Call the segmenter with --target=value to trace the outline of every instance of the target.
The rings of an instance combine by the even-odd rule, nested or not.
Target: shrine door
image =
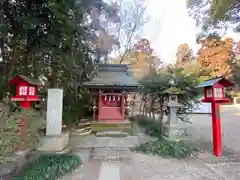
[[[100,95],[99,98],[99,105],[98,120],[124,120],[124,113],[123,104],[124,99],[122,95],[121,94],[119,95]]]

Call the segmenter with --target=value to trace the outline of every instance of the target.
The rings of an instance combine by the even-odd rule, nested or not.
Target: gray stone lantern
[[[180,95],[184,93],[181,89],[177,88],[174,81],[169,82],[172,86],[164,92],[168,96],[168,100],[166,106],[170,108],[169,109],[168,120],[166,124],[164,124],[164,135],[167,139],[176,141],[177,140],[185,139],[184,138],[185,134],[185,126],[181,123],[177,117],[177,110],[182,107],[183,107],[183,104],[179,103],[178,99]]]

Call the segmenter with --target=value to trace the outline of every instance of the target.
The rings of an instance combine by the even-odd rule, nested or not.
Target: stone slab
[[[213,170],[215,172],[225,179],[232,180],[239,180],[240,178],[240,162],[228,162],[224,163],[210,164],[207,164],[207,166]]]
[[[97,148],[106,147],[116,147],[133,148],[147,142],[156,140],[156,138],[154,138],[146,136],[136,136],[118,137],[113,137],[115,138],[107,137],[97,137],[93,135],[89,136],[71,136],[70,141],[70,145],[77,148]]]
[[[103,162],[101,166],[100,171],[99,180],[120,180],[119,163],[120,162]]]
[[[47,116],[46,135],[49,136],[54,136],[61,135],[62,129],[62,116],[63,98],[63,90],[61,89],[48,89],[47,108]]]
[[[54,152],[59,152],[63,151],[68,144],[69,142],[69,134],[70,133],[66,132],[60,135],[56,136],[47,136],[43,138],[39,148],[38,149],[39,151]]]
[[[129,149],[127,148],[93,148],[95,149],[91,149],[90,152],[89,159],[92,160],[112,161],[118,161],[127,160],[131,159],[131,153]]]
[[[101,137],[124,137],[128,136],[128,133],[119,131],[99,131],[101,132],[97,132],[96,135],[96,136]]]
[[[190,158],[190,159],[179,160],[175,159],[167,159],[156,156],[144,155],[145,154],[133,153],[132,156],[132,161],[125,162],[121,162],[120,167],[121,180],[126,180],[130,179],[133,180],[161,180],[204,180],[225,180],[220,176],[214,172],[202,163]]]
[[[6,176],[8,176],[12,174],[17,168],[17,164],[13,162],[6,162],[8,163],[0,164],[0,179],[6,178]]]
[[[13,175],[14,176],[18,176],[27,165],[32,162],[38,158],[38,155],[33,153],[28,149],[24,151],[20,151],[16,153],[11,157],[5,158],[5,162],[4,163],[0,163],[0,180],[12,180]]]

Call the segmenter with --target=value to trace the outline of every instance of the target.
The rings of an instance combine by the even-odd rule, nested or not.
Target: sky
[[[196,40],[196,35],[198,30],[195,25],[195,21],[189,17],[186,7],[185,0],[148,0],[148,13],[150,16],[149,22],[145,26],[143,30],[143,36],[147,37],[150,41],[155,52],[154,53],[159,56],[163,61],[168,62],[174,61],[177,48],[180,44],[186,43],[195,50],[197,49]]]
[[[164,62],[169,63],[176,61],[176,53],[177,47],[181,44],[186,43],[192,48],[195,53],[199,47],[196,43],[196,35],[199,31],[195,24],[195,22],[188,14],[186,4],[186,0],[147,0],[148,9],[147,13],[149,14],[150,18],[148,22],[143,29],[143,36],[149,39],[154,50],[155,55],[159,56]],[[231,30],[229,30],[226,36],[229,36],[239,40],[240,39],[240,35],[235,33]]]

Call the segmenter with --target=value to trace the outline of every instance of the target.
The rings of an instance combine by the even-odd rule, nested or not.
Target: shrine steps
[[[92,133],[99,137],[125,137],[129,135],[131,136],[135,134],[135,132],[133,128],[131,127],[131,123],[129,120],[119,121],[102,121],[104,120],[98,121],[94,121],[82,119],[78,124],[77,122],[77,127],[71,131],[71,135],[75,135],[86,136],[92,134]]]
[[[127,129],[131,128],[131,122],[129,121],[115,122],[117,121],[92,121],[91,126],[91,128],[92,132],[107,131],[125,131],[123,130]]]
[[[128,133],[120,131],[116,131],[110,130],[112,131],[100,131],[96,132],[96,136],[99,137],[124,137],[128,136]]]

